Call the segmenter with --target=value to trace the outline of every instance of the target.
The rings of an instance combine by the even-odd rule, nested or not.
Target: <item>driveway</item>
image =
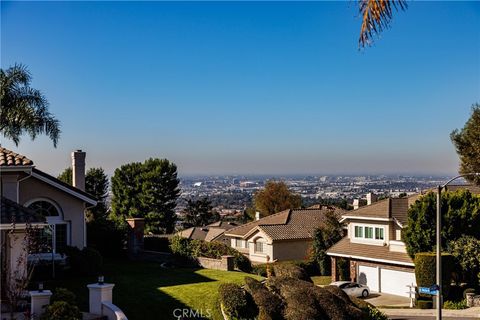
[[[434,309],[425,310],[415,309],[381,309],[381,311],[387,315],[389,319],[400,320],[414,320],[418,319],[427,320],[436,318],[436,310]],[[462,310],[450,310],[442,309],[442,319],[449,320],[451,319],[474,320],[480,319],[480,307],[475,307]]]
[[[410,299],[408,297],[404,297],[385,293],[372,293],[364,300],[372,304],[377,307],[409,307],[410,303]]]

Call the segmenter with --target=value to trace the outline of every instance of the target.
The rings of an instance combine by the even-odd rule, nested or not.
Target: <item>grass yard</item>
[[[319,285],[323,286],[328,285],[332,282],[332,277],[330,276],[312,276],[311,278],[313,282],[315,285]]]
[[[181,268],[173,269],[162,269],[158,263],[144,262],[106,260],[104,267],[105,282],[115,283],[113,294],[113,303],[119,306],[130,320],[159,319],[175,319],[173,313],[175,309],[191,309],[196,310],[204,316],[215,320],[222,319],[218,301],[218,286],[224,282],[230,282],[242,284],[245,276],[250,276],[260,280],[261,277],[240,272],[231,272],[206,269]],[[88,290],[85,285],[96,281],[96,277],[70,277],[66,279],[60,279],[46,282],[47,289],[58,287],[64,287],[72,291],[77,295],[77,299],[82,310],[88,310]],[[181,311],[175,311],[178,316]]]

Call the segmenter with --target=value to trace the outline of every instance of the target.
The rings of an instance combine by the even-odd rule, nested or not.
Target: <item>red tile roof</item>
[[[0,147],[0,166],[29,166],[33,165],[33,161],[24,156],[7,149],[3,147]]]

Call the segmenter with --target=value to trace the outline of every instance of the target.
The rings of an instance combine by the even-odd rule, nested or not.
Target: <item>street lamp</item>
[[[457,179],[469,176],[480,176],[480,173],[469,173],[465,174],[459,175],[451,179],[444,184],[438,186],[437,195],[436,220],[436,281],[438,286],[437,303],[437,320],[442,320],[442,275],[441,252],[441,197],[441,192],[448,184]]]

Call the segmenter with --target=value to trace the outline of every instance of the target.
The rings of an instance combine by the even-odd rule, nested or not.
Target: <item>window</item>
[[[355,226],[355,237],[358,238],[362,238],[363,236],[363,227],[359,226]]]
[[[241,240],[239,239],[235,239],[235,247],[237,247],[237,248],[241,246]]]
[[[262,242],[255,242],[255,252],[264,252],[264,243]]]
[[[383,240],[384,238],[384,229],[382,228],[375,228],[375,239],[379,240]]]
[[[45,217],[49,226],[40,230],[36,234],[35,248],[33,251],[37,253],[55,252],[57,253],[63,251],[68,244],[68,224],[63,221],[62,215],[57,206],[52,202],[44,200],[38,200],[40,201],[35,201],[28,206],[28,208],[33,210]]]
[[[365,227],[365,238],[369,239],[373,239],[373,227]]]

